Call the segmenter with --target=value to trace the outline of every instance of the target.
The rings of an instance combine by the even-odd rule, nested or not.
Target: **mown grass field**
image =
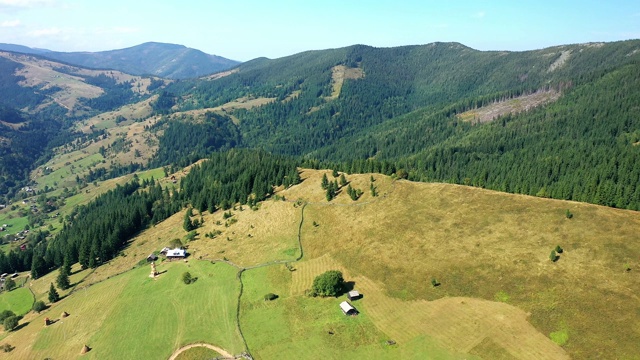
[[[0,295],[0,312],[7,310],[13,311],[16,315],[23,315],[30,311],[34,301],[33,295],[28,288],[18,288],[8,292],[4,290]]]
[[[221,357],[221,355],[215,351],[204,347],[196,347],[187,350],[183,352],[176,357],[176,360],[206,360]]]
[[[45,358],[71,359],[79,357],[83,345],[88,345],[92,350],[81,358],[94,359],[140,359],[145,358],[166,359],[179,347],[188,343],[203,342],[215,344],[233,353],[242,351],[242,343],[236,329],[235,312],[239,284],[236,279],[236,269],[221,263],[191,261],[187,263],[182,262],[164,263],[157,267],[161,275],[155,280],[148,277],[149,267],[140,268],[77,291],[39,315],[32,318],[27,326],[6,337],[3,341],[16,347],[10,354],[0,353],[0,358],[22,359]],[[181,276],[186,270],[199,279],[194,284],[186,285],[181,281]],[[44,316],[57,322],[47,327],[43,326]],[[66,319],[59,316],[63,310],[71,314]]]
[[[428,336],[421,336],[413,341],[397,345],[387,345],[385,341],[393,339],[376,327],[371,318],[368,307],[364,306],[363,301],[353,302],[361,314],[355,317],[345,317],[338,306],[345,296],[338,298],[310,298],[300,294],[291,294],[292,278],[297,272],[291,272],[281,265],[245,271],[243,275],[244,290],[240,321],[251,353],[257,359],[293,358],[298,359],[348,359],[473,359],[477,358],[440,347],[434,339]],[[278,299],[271,301],[264,301],[263,296],[270,292],[279,295]]]

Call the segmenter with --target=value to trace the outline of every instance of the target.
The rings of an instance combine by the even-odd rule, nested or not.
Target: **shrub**
[[[175,248],[182,248],[183,245],[180,239],[176,238],[172,240],[171,240],[169,244],[170,247]]]
[[[555,252],[559,254],[563,253],[563,249],[564,248],[560,247],[560,245],[557,245],[555,249]]]
[[[32,310],[38,313],[39,313],[47,308],[44,302],[42,301],[36,301],[33,305]]]
[[[19,318],[16,316],[12,316],[7,318],[6,318],[3,323],[4,325],[5,331],[11,331],[15,329],[18,325],[19,321]]]
[[[14,348],[14,347],[7,343],[6,343],[2,345],[0,347],[5,353],[12,351]]]
[[[435,278],[432,278],[431,281],[432,286],[435,287],[439,286],[440,285],[440,281],[439,283]]]
[[[571,219],[573,216],[573,214],[569,211],[571,210],[567,209],[565,215],[567,219]]]
[[[552,250],[549,256],[549,259],[553,262],[557,261],[558,257],[556,253],[556,250]]]
[[[274,300],[278,298],[278,295],[271,293],[267,293],[269,294],[264,295],[264,300],[266,301],[270,301]]]
[[[0,322],[4,322],[5,319],[16,315],[13,311],[9,310],[5,310],[1,312],[0,313]]]
[[[192,283],[195,282],[195,277],[194,279],[190,273],[191,272],[184,272],[182,276],[182,281],[187,285]]]
[[[15,281],[11,278],[10,277],[5,280],[5,287],[7,291],[9,291],[13,290],[16,286],[16,285]]]
[[[325,297],[328,296],[335,296],[339,295],[342,291],[344,286],[344,280],[343,276],[341,272],[337,270],[330,270],[318,276],[314,279],[312,289],[317,295]]]

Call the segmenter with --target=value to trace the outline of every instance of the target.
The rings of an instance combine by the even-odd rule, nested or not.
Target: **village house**
[[[168,251],[167,250],[166,258],[170,260],[173,259],[182,259],[186,257],[186,251],[183,249],[173,249]]]

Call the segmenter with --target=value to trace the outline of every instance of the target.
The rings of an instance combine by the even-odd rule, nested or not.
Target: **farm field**
[[[28,288],[17,288],[9,292],[5,291],[0,294],[0,312],[7,310],[11,310],[18,315],[23,315],[30,311],[32,305],[34,301],[33,296]]]
[[[187,263],[182,262],[164,263],[158,266],[160,276],[155,280],[148,277],[149,267],[143,267],[86,288],[78,289],[68,297],[32,319],[27,326],[2,340],[16,348],[9,354],[0,353],[0,358],[25,359],[48,357],[70,359],[79,357],[83,345],[88,345],[91,349],[83,358],[101,359],[130,358],[168,358],[178,347],[195,342],[205,342],[215,344],[232,352],[240,352],[242,348],[235,321],[235,309],[237,300],[238,284],[235,279],[236,269],[224,264],[212,264],[208,262],[191,261]],[[199,279],[193,284],[185,285],[180,278],[186,270]],[[46,316],[56,322],[44,329],[43,322]],[[59,316],[64,310],[71,315],[65,319]]]

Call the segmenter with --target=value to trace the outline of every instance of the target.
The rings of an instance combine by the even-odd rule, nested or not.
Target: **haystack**
[[[62,318],[65,318],[69,316],[69,315],[65,310],[61,315]]]
[[[86,353],[90,351],[92,349],[90,348],[86,345],[84,345],[82,349],[80,355],[81,353],[81,355]]]

